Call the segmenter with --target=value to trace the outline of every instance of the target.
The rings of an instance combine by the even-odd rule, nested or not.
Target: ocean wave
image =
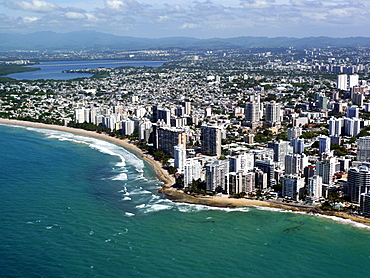
[[[115,181],[119,180],[121,181],[129,179],[127,178],[127,174],[125,173],[120,173],[120,174],[110,179],[112,180],[116,180]]]
[[[87,145],[91,148],[108,155],[115,156],[119,156],[119,162],[114,166],[121,167],[120,172],[127,170],[126,168],[129,161],[129,165],[135,169],[136,174],[132,173],[134,178],[142,178],[143,174],[144,162],[135,155],[124,148],[120,146],[103,140],[67,132],[48,129],[37,128],[31,127],[18,126],[14,125],[14,127],[20,127],[29,130],[44,134],[48,139],[56,139],[60,141],[69,141],[75,143],[83,144]],[[123,180],[124,175],[118,176],[112,179],[114,180]]]

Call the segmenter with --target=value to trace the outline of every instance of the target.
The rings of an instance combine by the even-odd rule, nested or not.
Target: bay
[[[139,67],[159,67],[165,63],[161,61],[152,61],[130,60],[87,60],[85,61],[81,60],[76,61],[60,61],[42,62],[28,67],[39,68],[41,70],[18,73],[8,74],[7,77],[12,78],[19,80],[33,80],[44,79],[63,80],[67,80],[76,78],[91,77],[93,74],[85,73],[68,73],[62,71],[73,70],[78,70],[100,68],[113,68],[126,66]]]
[[[0,125],[0,214],[0,277],[231,277],[367,277],[370,270],[370,231],[339,223],[332,220],[303,214],[254,208],[215,208],[198,205],[174,203],[158,192],[160,183],[149,165],[121,147],[97,139],[56,131]]]

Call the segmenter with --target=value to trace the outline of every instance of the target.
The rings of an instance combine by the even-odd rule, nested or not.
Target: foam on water
[[[110,180],[117,180],[122,181],[128,179],[127,174],[123,174],[128,170],[125,167],[127,166],[126,161],[129,161],[131,166],[135,168],[137,174],[129,178],[138,179],[144,179],[143,174],[144,162],[132,153],[128,151],[122,147],[106,141],[90,137],[75,134],[61,131],[47,129],[28,127],[23,126],[9,125],[18,128],[22,128],[40,133],[46,135],[48,139],[56,139],[62,141],[68,141],[81,144],[86,144],[91,148],[96,150],[102,153],[113,156],[118,156],[120,160],[116,165],[120,169],[113,169],[120,173]]]

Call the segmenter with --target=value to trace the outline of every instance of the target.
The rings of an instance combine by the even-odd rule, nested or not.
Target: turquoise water
[[[262,210],[254,208],[234,209],[225,209],[174,203],[158,193],[159,184],[151,167],[120,147],[103,141],[62,132],[22,128],[0,125],[0,212],[0,277],[255,277],[367,277],[370,270],[370,231],[318,217],[287,212]]]
[[[164,64],[164,62],[158,61],[151,61],[129,60],[87,60],[85,61],[63,61],[41,62],[38,64],[30,67],[40,68],[40,70],[34,71],[17,73],[6,75],[8,77],[20,80],[24,80],[25,79],[29,80],[46,79],[63,80],[67,80],[76,78],[91,77],[93,74],[85,73],[67,73],[62,71],[70,70],[91,69],[103,67],[108,68],[125,67],[123,66],[141,67],[145,66],[150,67],[158,67]]]

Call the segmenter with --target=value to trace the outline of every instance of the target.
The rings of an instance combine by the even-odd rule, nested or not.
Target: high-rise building
[[[321,136],[320,138],[319,136],[319,153],[321,154],[325,153],[329,153],[330,151],[330,146],[331,142],[330,137],[325,136]]]
[[[248,125],[254,128],[260,124],[261,117],[260,104],[259,102],[248,102],[246,103],[245,112],[245,119]]]
[[[229,181],[228,183],[229,175],[229,164],[228,160],[214,160],[206,165],[206,189],[210,191],[224,191],[228,194],[228,187]]]
[[[354,105],[355,106],[351,106],[347,108],[346,115],[347,118],[359,118],[359,110],[360,110],[358,106]]]
[[[148,120],[144,121],[140,121],[138,127],[138,133],[139,139],[140,141],[149,142],[151,131],[152,133],[152,123]]]
[[[230,172],[240,172],[238,171],[246,172],[254,169],[254,154],[252,153],[242,153],[244,154],[240,154],[234,157],[230,157],[229,160],[229,164]]]
[[[361,166],[357,168],[352,168],[348,171],[347,186],[347,190],[346,190],[351,202],[358,204],[360,204],[360,197],[362,193],[369,193],[370,191],[370,172],[368,167],[364,166]]]
[[[293,153],[299,154],[303,152],[305,147],[304,143],[304,139],[296,138],[295,138],[290,141],[290,144],[293,148]]]
[[[202,154],[207,155],[216,156],[220,156],[221,154],[221,138],[222,128],[217,126],[202,126],[201,129],[201,150]]]
[[[269,144],[269,147],[273,149],[274,153],[274,162],[276,162],[276,166],[280,167],[282,170],[284,167],[284,161],[285,157],[289,152],[291,148],[288,141],[284,141],[280,140],[276,142],[274,142]]]
[[[275,175],[275,165],[273,161],[271,160],[255,160],[255,167],[259,169],[264,173],[266,174],[267,182],[267,184],[266,185],[271,187],[272,186],[276,184]],[[256,178],[256,180],[256,185],[258,182]]]
[[[157,148],[165,153],[171,155],[169,156],[174,157],[174,147],[178,145],[178,144],[182,144],[185,148],[186,144],[186,133],[184,130],[173,128],[166,127],[162,127],[157,129],[158,142],[158,146]]]
[[[332,117],[329,121],[329,136],[339,136],[342,134],[343,134],[344,121],[343,118],[334,118]]]
[[[343,90],[347,90],[348,89],[347,74],[342,74],[337,76],[337,89]]]
[[[174,147],[174,167],[176,167],[178,173],[183,173],[186,159],[186,150],[182,144],[178,144],[178,145]]]
[[[189,115],[187,116],[191,115],[191,102],[187,101],[183,102],[180,104],[184,107],[184,111],[185,115]]]
[[[271,124],[273,125],[280,124],[281,117],[280,104],[275,102],[271,102],[266,104],[266,122]]]
[[[346,118],[345,117],[344,122],[345,135],[348,135],[352,137],[356,136],[360,133],[361,129],[362,120],[358,118]]]
[[[230,194],[239,193],[243,192],[248,193],[253,191],[255,187],[254,181],[255,179],[255,173],[253,172],[247,172],[245,173],[241,171],[237,172],[230,172],[229,175],[229,186],[228,193]]]
[[[307,187],[307,195],[314,198],[320,198],[323,196],[322,193],[322,177],[317,175],[313,175],[315,176],[308,178]]]
[[[295,175],[286,175],[280,179],[280,181],[282,185],[282,193],[283,197],[288,197],[297,200],[301,197],[303,196],[304,183],[304,179],[299,176]]]
[[[193,158],[189,158],[191,159],[186,159],[184,166],[184,187],[186,187],[191,184],[193,180],[197,180],[200,178],[201,170],[201,166],[198,160],[197,160]]]
[[[357,142],[357,160],[360,161],[369,161],[370,159],[370,136],[365,136],[367,137],[360,137]]]
[[[321,176],[322,178],[322,183],[327,185],[331,185],[333,182],[333,177],[335,173],[337,161],[336,158],[332,157],[330,157],[316,163],[316,175]]]
[[[308,166],[308,159],[306,155],[304,154],[287,154],[285,157],[285,174],[290,175],[290,174],[297,175],[302,175],[305,167]]]
[[[321,95],[320,97],[319,95],[318,106],[321,110],[322,110],[326,111],[328,108],[328,99],[325,95]]]
[[[359,75],[357,74],[352,74],[354,75],[349,75],[348,80],[348,88],[350,89],[354,87],[359,85]]]
[[[125,135],[130,135],[134,133],[135,127],[135,122],[131,120],[127,119],[123,121],[122,122],[122,129],[121,133]]]

